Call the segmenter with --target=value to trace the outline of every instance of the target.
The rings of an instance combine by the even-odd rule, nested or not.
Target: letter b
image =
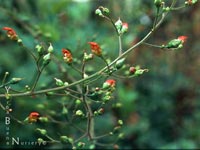
[[[5,124],[8,125],[10,124],[10,117],[5,117]]]

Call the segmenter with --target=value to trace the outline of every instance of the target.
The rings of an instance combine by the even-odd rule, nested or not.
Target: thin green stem
[[[122,48],[122,44],[121,35],[118,35],[119,48],[119,56],[123,53]]]
[[[119,37],[120,35],[115,25],[115,24],[110,16],[105,16],[104,14],[104,18],[109,21],[110,21],[113,26],[114,27],[116,32]]]
[[[2,84],[3,86],[5,82],[7,77],[9,74],[8,72],[5,72],[2,82]]]
[[[51,139],[51,142],[61,143],[59,142],[61,141],[55,140],[48,135],[45,135],[45,137],[49,139],[50,141]]]
[[[169,10],[175,11],[186,7],[186,5],[182,5],[182,6],[172,8]]]
[[[157,21],[159,16],[160,7],[157,7],[156,12],[156,16],[154,20],[153,27],[154,30],[156,23],[157,25]]]
[[[108,70],[108,74],[111,74],[111,71],[109,65],[106,60],[103,56],[99,57],[104,61],[106,65]]]
[[[93,113],[91,109],[91,107],[87,101],[86,96],[88,91],[87,89],[87,85],[86,87],[85,82],[83,82],[82,85],[82,98],[87,114],[88,112],[87,117],[87,134],[90,140],[93,139],[94,135],[94,124]],[[82,77],[84,80],[85,68],[85,61],[83,61],[82,70]]]
[[[34,83],[31,89],[31,92],[33,92],[36,87],[37,84],[41,75],[43,70],[45,67],[44,65],[41,69],[41,71],[38,67],[38,73]]]
[[[144,42],[142,43],[144,44],[152,47],[161,48],[163,47],[158,45],[157,45]]]

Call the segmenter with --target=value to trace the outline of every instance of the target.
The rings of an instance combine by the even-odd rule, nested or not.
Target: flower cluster
[[[71,54],[70,50],[64,49],[65,48],[62,49],[63,57],[64,61],[68,64],[71,64],[73,60],[72,54]]]
[[[7,36],[12,40],[17,40],[18,38],[17,34],[16,34],[15,30],[9,27],[3,27],[3,30],[7,31]]]
[[[99,8],[95,10],[95,14],[99,15],[100,17],[104,17],[104,13],[105,15],[108,14],[109,14],[109,9],[105,7],[101,6]]]
[[[102,90],[104,91],[103,94],[104,92],[103,97],[103,101],[106,102],[110,101],[113,97],[112,94],[115,89],[116,83],[117,82],[113,79],[109,79],[107,80],[103,83]]]

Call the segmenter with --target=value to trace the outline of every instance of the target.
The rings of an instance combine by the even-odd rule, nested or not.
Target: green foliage
[[[0,26],[12,27],[21,39],[26,47],[21,46],[6,36],[4,31],[0,30],[0,50],[1,54],[0,65],[0,87],[0,94],[6,96],[0,98],[0,121],[3,125],[0,129],[0,148],[38,148],[42,147],[50,149],[75,148],[79,149],[111,148],[119,146],[119,149],[147,148],[172,149],[193,149],[199,147],[200,134],[199,125],[200,114],[199,109],[200,104],[199,77],[199,46],[197,26],[198,17],[191,20],[198,10],[186,4],[187,8],[177,13],[172,11],[173,15],[169,14],[158,31],[153,34],[148,40],[149,43],[164,45],[179,34],[189,35],[189,40],[180,51],[158,50],[162,47],[149,47],[148,43],[134,49],[118,67],[115,66],[107,69],[113,71],[118,70],[117,74],[110,74],[105,71],[98,77],[82,83],[60,91],[44,92],[40,95],[34,94],[34,91],[42,90],[65,86],[91,75],[104,67],[118,56],[119,43],[113,26],[101,16],[95,15],[95,11],[100,5],[110,9],[104,15],[114,16],[113,22],[118,21],[118,15],[123,22],[128,22],[129,26],[128,32],[121,35],[123,52],[144,37],[151,28],[155,17],[156,11],[153,1],[142,0],[138,1],[119,1],[90,1],[82,3],[73,1],[38,0],[18,1],[0,1]],[[39,141],[40,145],[12,145],[6,146],[6,124],[4,123],[6,114],[5,107],[9,105],[11,121],[9,127],[9,137],[20,137],[20,141]],[[93,55],[86,63],[85,74],[80,73],[83,61],[84,52],[92,56],[88,42],[94,41],[100,44],[105,60]],[[129,70],[130,66],[138,66],[148,68],[148,73],[144,68],[144,75],[122,79],[120,75]],[[63,59],[62,48],[69,49],[73,57],[73,65],[64,64]],[[36,123],[29,123],[25,121],[34,110],[42,116]],[[83,99],[84,90],[89,92],[84,93],[88,97],[87,101],[95,115],[93,120],[88,120],[89,110]],[[104,82],[111,77],[117,81],[114,87],[106,89],[101,88]],[[88,121],[94,121],[94,125],[95,135],[88,135],[88,125]],[[17,94],[29,92],[33,88],[33,94],[28,96],[12,97],[8,94],[13,93]],[[48,64],[42,66],[44,55],[48,56]],[[42,70],[35,88],[32,86],[38,74]],[[13,79],[22,79],[16,84],[8,83]],[[53,47],[53,52],[47,53],[50,42]],[[39,53],[35,45],[41,45],[43,52]],[[89,136],[97,136],[96,140],[88,140]],[[185,2],[179,0],[177,5]],[[90,85],[83,88],[79,85]],[[159,2],[156,6],[163,7]],[[9,72],[9,74],[5,77],[5,72]],[[167,1],[166,6],[172,1]],[[6,84],[2,85],[5,78]],[[38,60],[29,53],[31,52]],[[107,145],[102,147],[101,143]]]

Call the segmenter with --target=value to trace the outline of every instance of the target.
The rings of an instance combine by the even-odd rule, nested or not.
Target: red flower
[[[63,56],[64,61],[69,64],[72,63],[73,59],[71,52],[68,50],[63,48],[62,50]]]
[[[15,31],[13,31],[15,30],[9,27],[3,27],[2,29],[6,31],[7,31],[7,36],[12,40],[16,40],[17,39],[17,35]]]
[[[107,81],[106,79],[106,83],[109,85],[111,86],[109,87],[114,87],[116,83],[116,81],[112,79],[108,79]]]
[[[123,23],[122,26],[121,32],[124,33],[128,31],[128,23]]]
[[[110,79],[106,80],[103,84],[103,88],[102,86],[103,89],[114,88],[116,83],[116,81],[112,79]]]
[[[182,41],[183,44],[187,39],[189,37],[185,36],[180,36],[177,38]]]
[[[38,120],[40,115],[39,114],[38,112],[31,112],[29,115],[28,120],[30,123],[37,122],[37,120]]]
[[[102,54],[102,52],[100,46],[95,42],[88,42],[88,44],[90,44],[91,51],[96,55],[99,56],[103,55]]]

